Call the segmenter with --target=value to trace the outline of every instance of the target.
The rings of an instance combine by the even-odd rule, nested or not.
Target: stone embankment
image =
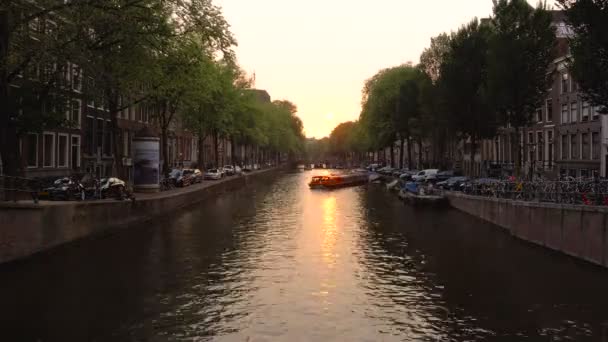
[[[239,188],[259,177],[273,177],[279,169],[269,169],[254,172],[241,176],[236,176],[217,181],[208,181],[187,187],[164,192],[145,194],[136,194],[136,201],[123,201],[111,200],[63,202],[41,201],[38,205],[31,202],[0,202],[0,264],[33,255],[70,242],[104,233],[121,227],[125,228],[130,225],[173,213],[177,210],[200,202],[210,197],[229,190]]]
[[[525,202],[466,195],[461,193],[449,193],[448,198],[451,206],[508,230],[513,236],[556,251],[603,266],[608,268],[608,208],[582,205],[567,205],[548,203]]]

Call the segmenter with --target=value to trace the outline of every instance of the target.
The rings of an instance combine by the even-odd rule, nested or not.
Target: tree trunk
[[[4,63],[0,63],[0,155],[2,159],[2,173],[9,176],[22,176],[21,157],[19,147],[19,138],[15,121],[16,109],[8,103],[11,99],[9,92],[9,84],[7,70]],[[0,13],[0,61],[6,61],[8,54],[10,32],[9,31],[9,15],[7,11],[2,10]]]
[[[513,129],[515,129],[514,136],[515,137],[511,139],[512,148],[512,150],[513,148],[515,153],[511,153],[514,159],[515,170],[515,174],[517,177],[521,177],[522,173],[521,153],[520,138],[519,140],[520,134],[520,128],[521,127],[517,126]]]
[[[476,158],[476,142],[477,144],[476,138],[473,134],[471,137],[471,168],[473,168],[473,172],[471,173],[475,176],[481,176],[475,171],[477,171],[476,164],[475,166]]]
[[[236,165],[237,164],[236,155],[236,151],[235,140],[233,136],[232,135],[230,140],[231,144],[231,163],[232,165]]]
[[[217,131],[214,131],[213,134],[214,145],[215,161],[215,167],[219,167],[219,152],[218,139],[218,135]]]
[[[205,169],[204,156],[204,138],[202,132],[199,132],[198,137],[198,149],[199,147],[198,154],[198,165],[199,169]]]
[[[390,164],[391,168],[394,168],[395,164],[394,163],[394,143],[391,143],[390,148]]]
[[[418,149],[418,154],[419,164],[421,169],[424,168],[423,159],[422,143],[422,139],[420,138],[417,139]]]
[[[399,160],[399,165],[400,169],[403,169],[404,167],[403,163],[404,159],[404,142],[403,138],[400,138],[400,143]]]
[[[163,160],[163,173],[166,177],[168,176],[170,171],[169,164],[168,138],[168,133],[166,128],[167,127],[163,125],[161,128],[161,137]]]
[[[125,169],[122,162],[122,136],[120,127],[118,125],[119,101],[117,92],[109,87],[106,91],[106,95],[108,100],[108,105],[110,113],[111,123],[112,142],[113,162],[113,166],[114,174],[116,177],[124,180],[127,179]]]
[[[408,135],[406,139],[407,144],[408,162],[408,169],[413,171],[414,167],[412,160],[412,148],[411,137]]]

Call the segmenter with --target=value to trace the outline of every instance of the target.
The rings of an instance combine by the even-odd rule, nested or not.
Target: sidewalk
[[[262,174],[277,169],[276,167],[272,168],[264,169],[224,178],[220,180],[204,180],[200,183],[181,188],[176,188],[167,191],[148,193],[134,193],[135,199],[137,201],[148,201],[174,197],[195,192],[240,178],[247,178],[255,175]],[[80,204],[101,203],[115,203],[120,201],[113,199],[105,199],[101,200],[69,201],[60,201],[40,200],[38,204],[36,204],[31,200],[20,200],[16,202],[10,201],[0,201],[0,209],[5,208],[35,208],[70,205]]]

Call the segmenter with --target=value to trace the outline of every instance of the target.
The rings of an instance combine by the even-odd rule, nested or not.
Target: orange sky
[[[491,12],[492,0],[351,0],[215,0],[215,4],[221,6],[238,41],[237,56],[242,67],[250,74],[256,73],[256,87],[267,90],[274,99],[288,99],[297,105],[308,137],[326,137],[339,122],[357,119],[360,111],[361,89],[366,79],[372,76],[380,69],[411,61],[417,64],[420,53],[429,43],[430,38],[442,32],[454,30],[474,17],[487,17]]]

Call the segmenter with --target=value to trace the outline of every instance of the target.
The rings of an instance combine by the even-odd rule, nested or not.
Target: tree
[[[353,151],[351,134],[352,135],[356,124],[352,121],[348,121],[339,124],[333,129],[329,137],[330,145],[330,151],[344,162],[346,162],[348,153]]]
[[[56,91],[59,85],[56,81],[64,76],[64,66],[69,62],[80,66],[84,73],[96,81],[90,88],[98,89],[100,94],[86,94],[102,98],[109,108],[114,142],[114,166],[119,176],[121,168],[121,146],[120,131],[117,125],[117,116],[120,111],[147,98],[147,91],[160,85],[150,83],[148,70],[176,37],[195,34],[205,49],[221,54],[227,59],[233,58],[232,47],[235,43],[219,8],[209,0],[124,0],[108,1],[90,0],[68,1],[44,0],[34,2],[22,0],[4,2],[0,10],[2,21],[0,33],[0,106],[2,111],[0,119],[3,164],[8,174],[16,174],[20,162],[18,153],[5,146],[15,146],[18,140],[19,113],[23,112],[19,106],[30,105],[18,100],[10,106],[9,84],[19,77],[29,78],[28,72],[34,65],[50,66],[51,75],[45,78],[45,82],[37,82],[37,87],[42,90],[36,100],[44,106],[47,97],[57,98]],[[44,119],[46,114],[53,112],[38,110],[38,117]],[[31,42],[32,29],[36,29],[36,44]],[[54,122],[52,115],[50,120],[36,120],[46,125]],[[29,125],[27,131],[37,129]]]
[[[366,82],[363,90],[362,111],[360,117],[360,122],[369,133],[369,139],[370,147],[376,150],[390,145],[391,153],[391,163],[394,164],[393,157],[393,144],[399,134],[403,138],[407,138],[408,134],[407,129],[407,125],[398,108],[399,95],[401,87],[407,80],[413,79],[418,72],[416,68],[410,65],[402,65],[400,66],[381,70]]]
[[[449,45],[449,50],[446,54],[441,69],[438,85],[440,96],[444,103],[444,108],[448,111],[450,126],[455,130],[460,133],[462,137],[471,139],[472,157],[476,152],[476,144],[480,139],[494,136],[496,127],[496,120],[487,103],[486,88],[486,77],[488,45],[491,34],[491,28],[487,25],[482,25],[475,19],[468,24],[464,26],[453,35]]]
[[[561,6],[566,12],[569,24],[574,32],[563,32],[567,34],[574,33],[569,41],[572,58],[570,62],[570,70],[582,89],[584,98],[595,106],[599,106],[602,113],[608,114],[608,34],[608,2],[604,0],[558,0]]]
[[[512,144],[513,154],[517,156],[516,161],[516,173],[519,174],[521,169],[521,148],[519,144],[520,129],[529,124],[531,116],[542,103],[544,99],[551,80],[549,66],[553,58],[552,54],[555,40],[555,32],[551,24],[551,15],[544,4],[539,4],[537,8],[533,8],[524,0],[494,0],[494,15],[490,22],[494,32],[489,42],[487,73],[488,81],[488,96],[490,104],[499,116],[500,121],[505,127],[510,125],[513,129],[511,142],[517,142]]]
[[[434,83],[438,80],[441,74],[441,67],[444,61],[445,57],[450,51],[450,44],[452,37],[445,33],[443,33],[431,39],[430,47],[426,48],[420,56],[420,67],[431,79]]]

